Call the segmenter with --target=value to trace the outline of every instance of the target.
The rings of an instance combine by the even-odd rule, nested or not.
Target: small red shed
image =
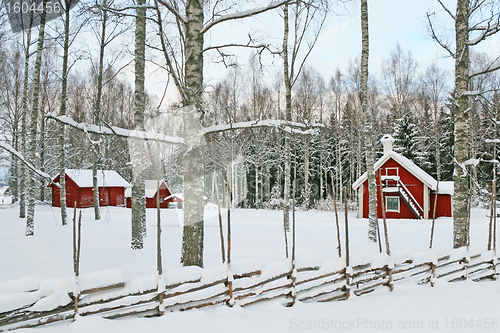
[[[65,171],[66,189],[66,201],[67,207],[73,207],[76,200],[78,208],[88,208],[94,206],[93,187],[93,170],[66,169]],[[132,186],[115,171],[111,170],[98,170],[97,174],[98,178],[99,201],[100,206],[125,206],[125,189]],[[52,207],[60,207],[60,189],[52,183]],[[58,183],[61,175],[57,174],[53,179],[53,183]]]
[[[160,180],[159,193],[160,204],[160,208],[169,208],[169,202],[182,202],[181,196],[172,194],[166,184],[164,180]],[[157,204],[156,200],[157,196],[157,180],[145,180],[146,208],[157,208]],[[126,202],[126,206],[131,209],[131,197],[132,189],[128,188],[125,192]]]
[[[452,181],[444,181],[438,182],[431,176],[407,158],[393,151],[392,146],[394,139],[389,135],[385,135],[381,140],[384,146],[384,155],[374,164],[377,188],[377,209],[378,217],[382,219],[379,173],[381,177],[382,187],[385,199],[386,218],[428,219],[433,217],[435,196],[437,195],[436,212],[436,217],[445,216],[452,217],[454,185]],[[352,186],[358,193],[358,217],[368,218],[369,205],[367,173],[365,172]]]

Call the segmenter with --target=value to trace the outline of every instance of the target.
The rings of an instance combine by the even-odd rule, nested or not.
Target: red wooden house
[[[78,208],[88,208],[94,206],[93,187],[93,174],[92,170],[87,170],[65,169],[66,191],[66,205],[73,208],[76,200]],[[108,170],[98,170],[98,178],[99,202],[100,206],[125,206],[125,189],[131,186],[128,182],[119,175],[116,171]],[[60,189],[52,183],[52,207],[60,207]],[[54,183],[58,183],[60,179],[59,173],[53,179]]]
[[[169,203],[172,202],[180,203],[182,200],[179,195],[173,195],[167,186],[164,180],[161,180],[159,190],[160,208],[169,208]],[[157,180],[145,180],[146,208],[157,208],[157,200],[156,202],[157,194]],[[131,187],[125,191],[126,203],[127,207],[131,209]]]
[[[452,216],[454,182],[442,181],[438,184],[435,179],[407,158],[393,151],[392,146],[394,139],[389,135],[385,135],[381,140],[384,146],[384,155],[374,164],[377,188],[377,207],[378,217],[382,219],[379,173],[381,176],[381,180],[385,201],[386,218],[428,219],[433,217],[435,197],[437,194],[436,217],[445,216]],[[358,201],[359,217],[368,218],[369,204],[367,173],[365,172],[352,186],[358,193]]]

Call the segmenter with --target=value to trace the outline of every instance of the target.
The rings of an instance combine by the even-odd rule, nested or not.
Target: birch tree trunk
[[[291,81],[289,71],[288,48],[289,26],[289,6],[288,3],[284,5],[284,29],[283,48],[284,70],[285,92],[285,110],[286,120],[291,121],[292,119],[292,109],[291,86]],[[291,144],[290,133],[285,133],[285,153],[284,192],[284,227],[287,232],[290,231],[289,219],[290,203],[290,185],[291,169],[290,165],[291,161]]]
[[[323,174],[323,156],[324,144],[323,140],[321,140],[320,145],[320,156],[319,175],[319,182],[320,180],[319,189],[319,199],[320,201],[324,199],[324,195]]]
[[[102,4],[102,12],[101,33],[100,44],[99,61],[97,77],[97,83],[96,96],[94,108],[94,124],[100,124],[101,105],[103,82],[104,55],[106,43],[106,30],[108,15],[106,8],[108,1],[104,0]],[[99,144],[92,143],[93,145],[93,184],[94,206],[94,216],[95,220],[100,220],[100,216],[98,179],[99,159]],[[98,136],[94,139],[98,142]]]
[[[364,117],[364,127],[365,153],[368,182],[369,204],[369,219],[368,238],[373,242],[377,242],[377,227],[378,223],[377,212],[377,192],[374,167],[374,156],[372,138],[372,117],[368,102],[368,73],[369,45],[368,14],[368,7],[367,0],[361,0],[362,44],[360,94],[361,96],[362,110]]]
[[[62,77],[61,102],[59,115],[63,117],[66,113],[67,91],[68,63],[69,43],[70,5],[70,1],[66,0],[65,3],[64,38],[63,54]],[[60,205],[62,225],[67,225],[66,194],[65,171],[65,126],[61,123],[59,127],[59,135],[58,139],[59,149],[59,168],[60,180],[59,182],[61,186],[60,191]]]
[[[24,77],[22,98],[21,131],[21,151],[24,157],[27,155],[26,143],[27,141],[27,128],[28,106],[28,93],[29,67],[30,51],[32,27],[32,15],[31,13],[29,27],[26,34],[24,73]],[[19,218],[26,218],[26,195],[27,173],[26,166],[22,162],[20,166],[19,197]]]
[[[45,132],[46,122],[44,116],[45,116],[45,112],[46,98],[43,94],[40,110],[40,115],[39,119],[40,125],[40,132],[38,141],[39,159],[39,166],[40,164],[39,170],[45,173],[45,138],[46,134]],[[43,203],[45,200],[45,191],[46,185],[42,183],[39,183],[39,200]],[[42,86],[43,90],[49,82],[45,81]]]
[[[310,137],[306,134],[303,139],[304,139],[304,151],[305,149],[304,156],[304,201],[306,210],[310,210],[310,187],[309,180],[310,148]]]
[[[182,254],[181,260],[184,265],[203,265],[203,252],[204,230],[203,212],[204,172],[203,147],[205,143],[205,139],[202,133],[201,121],[204,113],[202,105],[203,79],[203,47],[204,33],[210,30],[214,25],[231,20],[235,20],[256,15],[281,6],[285,0],[275,1],[268,6],[242,12],[236,15],[216,18],[203,26],[204,14],[202,5],[211,3],[199,0],[184,1],[186,15],[182,16],[178,11],[179,7],[177,1],[161,2],[172,14],[176,16],[180,34],[179,38],[183,41],[184,56],[184,83],[178,66],[174,66],[168,53],[164,52],[169,72],[173,77],[182,99],[183,107],[184,136],[187,149],[184,155],[183,167],[184,177],[184,220]],[[165,36],[160,32],[162,47],[165,51]]]
[[[204,37],[202,32],[204,16],[203,9],[203,1],[193,0],[186,3],[186,19],[187,19],[185,40],[185,68],[186,100],[183,112],[185,141],[189,147],[184,156],[184,220],[182,250],[181,260],[184,266],[195,265],[203,267],[204,229],[203,202],[204,187],[203,152],[204,138],[202,134],[200,121],[203,115],[202,103],[203,77],[203,43]]]
[[[28,162],[35,166],[37,142],[36,138],[37,134],[37,125],[39,104],[40,86],[40,79],[42,56],[46,14],[47,0],[43,0],[43,7],[40,24],[35,66],[33,93],[33,99],[31,117],[31,121],[29,153]],[[28,173],[29,177],[28,202],[26,229],[26,236],[34,236],[34,222],[35,196],[36,184],[34,171],[30,168]]]
[[[146,8],[136,8],[136,14],[135,47],[135,93],[134,104],[135,108],[134,117],[135,126],[136,130],[144,131],[145,95],[145,50],[146,28]],[[131,157],[135,162],[137,167],[134,170],[132,178],[132,242],[131,247],[134,249],[143,249],[143,239],[146,235],[145,186],[142,161],[143,161],[140,155],[145,153],[140,151],[139,147],[144,147],[144,145],[139,143],[131,150],[136,150]],[[145,0],[137,0],[137,6],[145,6]]]
[[[455,22],[456,38],[455,81],[455,106],[454,110],[455,116],[454,131],[455,135],[454,144],[454,156],[455,160],[453,180],[454,178],[454,194],[453,217],[454,221],[453,236],[453,244],[454,248],[465,246],[468,238],[467,221],[468,192],[468,178],[463,176],[462,166],[467,157],[467,117],[466,113],[469,106],[468,96],[464,93],[468,90],[469,80],[469,48],[468,44],[469,30],[469,0],[457,0],[457,9]]]

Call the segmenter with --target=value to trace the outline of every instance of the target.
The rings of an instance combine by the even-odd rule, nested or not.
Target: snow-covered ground
[[[6,194],[5,192],[7,191],[8,187],[6,186],[2,187],[1,185],[0,188],[0,208],[2,205],[6,205],[11,204],[12,200],[12,198],[11,196]]]
[[[279,302],[265,302],[245,309],[220,307],[167,314],[162,318],[150,319],[129,319],[110,321],[95,317],[80,318],[74,323],[63,323],[36,329],[45,332],[61,331],[68,332],[122,332],[151,331],[160,328],[177,332],[252,331],[278,332],[319,330],[330,331],[373,331],[458,332],[499,331],[500,286],[498,282],[485,281],[480,283],[465,282],[453,283],[438,283],[434,289],[427,285],[419,286],[411,282],[398,284],[392,293],[383,288],[363,297],[354,297],[344,302],[298,304],[291,308],[285,308]],[[0,208],[0,282],[36,275],[44,279],[69,276],[73,273],[72,258],[72,225],[61,226],[59,209],[44,205],[37,206],[35,216],[35,237],[25,237],[25,220],[18,218],[18,205],[11,205]],[[116,268],[123,270],[127,278],[154,273],[156,269],[156,209],[147,209],[147,235],[143,250],[130,250],[131,229],[130,210],[125,208],[108,207],[102,209],[102,220],[94,221],[92,209],[82,209],[82,241],[80,270],[82,274]],[[231,212],[232,242],[232,260],[256,258],[264,265],[285,259],[285,250],[281,211],[238,209]],[[337,257],[337,239],[334,214],[330,212],[300,211],[296,213],[297,233],[297,256],[314,255],[325,261]],[[429,246],[431,220],[388,220],[391,252],[396,253],[425,251]],[[182,232],[179,210],[162,210],[162,244],[164,271],[179,267]],[[350,252],[352,257],[362,258],[378,252],[378,247],[367,242],[367,219],[357,219],[353,211],[349,216]],[[213,208],[206,211],[204,263],[207,268],[219,265],[221,260],[217,210]],[[486,210],[477,209],[472,212],[471,235],[471,248],[477,253],[486,250],[489,218]],[[436,222],[434,245],[444,252],[450,252],[452,245],[452,218],[439,218]],[[344,215],[340,212],[341,238],[344,243]],[[226,214],[223,219],[226,232]]]

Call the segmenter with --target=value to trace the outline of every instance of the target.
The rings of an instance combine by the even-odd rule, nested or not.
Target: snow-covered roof
[[[412,174],[421,181],[432,190],[435,190],[437,181],[431,176],[419,167],[412,161],[405,157],[391,150],[385,153],[374,165],[374,171],[378,170],[386,161],[392,158]],[[352,186],[353,189],[357,189],[367,178],[367,171],[362,176],[355,181]],[[441,193],[441,188],[439,192]]]
[[[454,193],[454,181],[440,181],[438,187],[438,194],[446,194],[453,195]]]
[[[155,195],[157,191],[157,180],[145,180],[145,194],[146,198],[153,198]],[[132,190],[133,189],[129,188],[125,190],[125,197],[131,197],[132,195]],[[160,187],[162,188],[166,188],[168,189],[164,180],[160,180]]]
[[[131,185],[122,177],[114,170],[98,170],[97,174],[98,182],[98,187],[130,187]],[[74,181],[80,188],[84,188],[93,187],[93,171],[85,169],[66,169],[65,171],[66,175]],[[52,178],[54,179],[60,174],[57,174]]]

